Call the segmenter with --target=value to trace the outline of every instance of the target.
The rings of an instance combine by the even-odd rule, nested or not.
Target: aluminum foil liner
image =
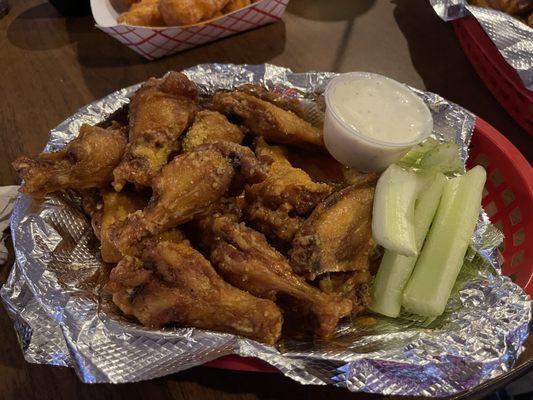
[[[190,368],[229,354],[259,358],[276,367],[285,375],[303,384],[330,384],[351,390],[385,394],[443,396],[467,390],[510,369],[522,349],[523,342],[527,336],[530,317],[530,302],[523,290],[498,272],[501,262],[497,248],[503,238],[482,212],[475,234],[472,247],[445,314],[428,327],[408,315],[396,320],[377,317],[371,325],[367,319],[357,318],[341,326],[331,341],[298,341],[284,339],[275,347],[232,335],[190,328],[151,330],[126,320],[112,310],[100,294],[104,266],[99,257],[98,244],[76,198],[66,195],[50,197],[40,204],[21,194],[14,208],[11,225],[16,261],[8,281],[1,290],[1,296],[13,320],[27,361],[37,363],[74,367],[82,382],[131,382],[150,379]],[[246,83],[260,83],[287,96],[297,97],[303,102],[308,118],[320,121],[322,111],[315,101],[334,73],[293,73],[287,69],[270,65],[248,66],[209,64],[195,67],[185,71],[205,93]],[[460,143],[465,160],[474,124],[474,115],[434,94],[418,91],[432,110],[435,122],[434,137]],[[82,123],[99,124],[126,104],[135,86],[114,93],[83,108],[52,131],[46,150],[56,149],[75,137]]]
[[[489,37],[494,43],[508,64],[514,68],[520,77],[527,89],[533,90],[533,29],[528,26],[519,20],[503,12],[487,8],[469,5],[466,0],[430,0],[430,2],[436,12],[443,20],[448,21],[471,15],[475,17]]]

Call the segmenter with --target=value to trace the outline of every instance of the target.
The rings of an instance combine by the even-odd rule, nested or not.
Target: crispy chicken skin
[[[113,185],[116,191],[121,191],[126,182],[131,182],[140,186],[149,186],[153,177],[167,162],[170,155],[179,149],[178,139],[193,121],[197,109],[198,97],[198,91],[196,85],[183,74],[178,72],[171,72],[161,79],[150,78],[131,98],[129,116],[130,120],[129,135],[129,142],[120,165],[115,169]]]
[[[293,98],[285,96],[281,93],[274,92],[267,89],[263,86],[258,84],[244,84],[237,87],[237,91],[243,92],[263,100],[271,103],[287,111],[290,111],[297,115],[298,117],[303,118],[304,112],[301,102]]]
[[[238,10],[247,6],[251,4],[251,0],[229,0],[225,7],[221,10],[222,14],[224,14],[232,12]]]
[[[41,198],[53,192],[65,189],[84,189],[104,187],[112,181],[113,169],[118,165],[126,147],[126,140],[123,129],[114,124],[108,129],[83,124],[80,129],[78,137],[68,143],[64,149],[50,153],[42,153],[35,157],[20,156],[11,164],[25,182],[20,191],[36,198]]]
[[[144,253],[143,260],[127,256],[112,271],[105,290],[113,296],[113,301],[125,314],[134,316],[144,325],[154,327],[175,324],[232,333],[244,336],[273,345],[280,337],[283,318],[278,308],[272,301],[257,298],[224,282],[206,259],[186,242],[178,243],[161,242]]]
[[[317,276],[327,272],[359,271],[368,270],[370,255],[375,247],[371,237],[371,214],[374,190],[373,188],[361,188],[357,186],[351,186],[334,193],[319,204],[311,214],[293,240],[292,248],[289,252],[292,267],[299,274],[313,280]]]
[[[323,140],[321,131],[293,113],[285,110],[269,102],[260,99],[247,93],[238,90],[229,92],[218,92],[213,97],[213,108],[224,114],[238,117],[249,130],[252,134],[262,136],[269,141],[285,144],[309,144],[323,148]]]
[[[367,308],[371,300],[370,293],[370,287],[371,275],[368,270],[363,270],[357,271],[331,273],[325,273],[317,278],[318,286],[320,289],[326,293],[350,299],[353,304],[352,315],[358,314]]]
[[[226,141],[241,144],[244,137],[244,135],[241,129],[228,121],[224,115],[213,111],[205,110],[197,113],[193,124],[187,133],[183,141],[182,146],[183,152],[188,152],[199,145],[221,141]]]
[[[132,2],[131,6],[129,10],[119,15],[117,19],[117,23],[139,26],[161,27],[165,25],[158,6],[159,0],[139,0],[141,1]]]
[[[153,195],[147,207],[130,215],[125,219],[114,224],[111,228],[111,237],[113,242],[122,254],[131,255],[136,253],[140,244],[144,238],[151,236],[191,220],[209,210],[226,192],[236,177],[241,177],[249,183],[257,182],[264,178],[264,166],[255,157],[251,149],[229,142],[218,142],[197,147],[193,151],[178,156],[163,168],[152,182]]]
[[[145,198],[137,194],[124,192],[118,193],[111,190],[107,190],[102,194],[103,202],[100,236],[101,248],[100,246],[102,261],[109,263],[115,263],[121,260],[123,256],[118,250],[112,242],[110,236],[110,227],[115,223],[124,219],[130,214],[145,207],[147,202]]]
[[[272,160],[266,179],[259,183],[246,187],[246,194],[248,205],[245,210],[245,216],[252,226],[259,230],[270,238],[289,243],[299,229],[304,219],[313,209],[320,200],[330,194],[331,189],[327,184],[314,182],[303,170],[293,167],[288,160],[286,149],[279,146],[270,146],[261,138],[257,138],[255,150],[257,156]]]
[[[263,235],[241,223],[237,223],[225,217],[220,217],[213,223],[213,229],[218,241],[211,254],[211,261],[221,276],[229,283],[258,297],[275,300],[282,300],[282,307],[285,314],[300,321],[305,321],[307,326],[311,328],[317,336],[327,337],[332,334],[340,318],[349,314],[352,308],[351,300],[337,298],[326,294],[306,283],[304,279],[294,274],[286,258],[270,246]]]
[[[159,10],[167,26],[190,25],[210,18],[214,16],[222,10],[227,5],[230,0],[159,0]]]

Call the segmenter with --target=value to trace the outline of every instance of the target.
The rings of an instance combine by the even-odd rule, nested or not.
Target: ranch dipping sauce
[[[324,141],[327,149],[339,162],[363,171],[380,171],[401,158],[411,147],[427,138],[432,131],[433,123],[431,113],[423,101],[405,85],[383,76],[369,73],[347,73],[330,80],[325,92],[326,110],[324,125]]]

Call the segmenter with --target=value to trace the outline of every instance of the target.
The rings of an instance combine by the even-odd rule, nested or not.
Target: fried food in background
[[[112,181],[113,171],[120,161],[126,147],[126,140],[123,128],[114,124],[107,129],[84,124],[80,128],[78,137],[73,140],[62,150],[50,153],[42,153],[35,157],[20,156],[12,163],[13,167],[26,184],[19,191],[37,198],[43,197],[50,193],[65,189],[84,189],[104,187]]]
[[[157,27],[166,25],[159,10],[159,0],[141,0],[137,2],[133,1],[128,1],[131,5],[129,10],[119,15],[117,19],[117,23],[141,26],[150,26]]]
[[[230,285],[220,278],[211,265],[202,255],[185,242],[177,244],[162,242],[144,252],[143,261],[132,257],[126,257],[113,269],[105,290],[113,295],[113,301],[125,314],[135,316],[144,326],[159,327],[172,323],[237,334],[271,344],[275,343],[280,337],[283,318],[278,308],[272,301],[255,297]]]
[[[209,19],[219,12],[228,4],[229,0],[159,0],[159,9],[162,17],[166,25],[169,26],[190,25]]]
[[[223,7],[221,11],[223,15],[224,14],[232,12],[238,10],[247,6],[251,4],[251,0],[229,0],[229,1],[226,6]]]
[[[195,84],[190,81],[183,73],[171,72],[161,79],[150,78],[131,98],[129,117],[130,121],[129,132],[129,142],[124,155],[119,166],[115,169],[113,186],[117,191],[121,190],[127,181],[139,186],[150,186],[152,178],[168,161],[169,156],[179,148],[178,138],[187,129],[194,119],[198,105],[198,91]]]
[[[262,136],[268,141],[284,144],[309,145],[320,147],[324,146],[321,131],[292,112],[283,109],[269,102],[260,99],[247,93],[236,90],[228,92],[218,92],[213,97],[213,106],[215,110],[227,115],[239,118],[246,127],[255,135]]]
[[[490,8],[504,12],[522,21],[531,27],[533,27],[533,0],[468,0],[469,3],[476,6]]]
[[[183,152],[188,152],[202,144],[212,143],[220,141],[226,141],[241,144],[244,137],[244,135],[241,129],[228,121],[226,117],[217,112],[206,110],[197,113],[194,122],[183,141],[182,146]]]

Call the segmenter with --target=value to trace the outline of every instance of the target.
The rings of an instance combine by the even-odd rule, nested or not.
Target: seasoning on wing
[[[319,275],[329,272],[362,271],[369,269],[370,256],[374,249],[375,245],[372,239],[371,218],[374,189],[355,186],[349,186],[331,195],[319,203],[293,239],[292,248],[289,252],[292,267],[299,274],[313,280]]]
[[[11,164],[25,182],[20,191],[34,197],[39,198],[53,192],[65,189],[85,189],[103,187],[107,185],[112,181],[114,168],[118,165],[126,147],[126,139],[122,128],[114,124],[107,129],[84,124],[80,128],[78,137],[68,143],[64,149],[50,153],[42,153],[35,157],[20,156]]]
[[[127,181],[142,186],[150,186],[152,177],[167,163],[169,156],[179,148],[178,138],[189,126],[193,120],[197,109],[198,93],[196,85],[187,78],[183,73],[171,72],[161,79],[150,78],[133,96],[130,105],[130,118],[129,141],[126,151],[120,164],[114,171],[114,189],[120,192]]]
[[[145,252],[142,260],[127,256],[111,272],[110,279],[105,288],[107,292],[113,294],[113,301],[125,314],[134,316],[144,325],[154,327],[175,324],[232,333],[249,337],[270,344],[275,343],[280,337],[283,318],[278,308],[272,301],[257,298],[230,285],[221,279],[207,260],[186,242],[177,244],[162,242]]]
[[[218,13],[228,4],[229,0],[159,0],[159,10],[167,26],[190,25],[210,18],[214,16]]]
[[[258,157],[269,158],[272,162],[265,181],[246,187],[246,195],[248,202],[245,212],[246,218],[252,225],[270,238],[285,243],[290,243],[303,222],[305,216],[309,215],[317,203],[330,193],[331,189],[327,184],[314,182],[303,170],[293,167],[288,160],[286,151],[283,147],[267,145],[263,138],[257,138],[255,150]]]
[[[260,99],[247,93],[238,90],[229,92],[219,92],[214,95],[212,100],[214,109],[225,114],[238,117],[249,130],[252,134],[262,136],[269,141],[285,144],[309,144],[320,147],[324,146],[321,131],[292,112],[283,109],[269,102]]]
[[[112,241],[123,254],[131,255],[135,253],[143,239],[191,220],[209,210],[228,190],[236,177],[242,177],[248,182],[252,183],[264,179],[264,167],[255,157],[251,149],[229,142],[218,142],[197,147],[193,151],[178,156],[168,164],[162,168],[161,172],[154,178],[152,186],[153,194],[147,207],[130,215],[125,219],[116,223],[112,227]]]
[[[326,337],[332,334],[340,318],[349,314],[352,308],[351,300],[331,296],[306,283],[304,279],[294,274],[286,258],[270,246],[263,235],[241,223],[237,223],[225,217],[220,217],[215,221],[213,229],[217,237],[217,242],[211,254],[211,260],[222,277],[231,284],[256,296],[269,299],[277,299],[283,309],[288,321],[294,322],[310,328],[317,336]]]
[[[244,137],[242,130],[235,125],[229,122],[225,116],[217,112],[205,110],[197,113],[193,124],[187,133],[182,143],[183,152],[188,152],[201,144],[212,143],[220,141],[226,141],[241,144]]]

